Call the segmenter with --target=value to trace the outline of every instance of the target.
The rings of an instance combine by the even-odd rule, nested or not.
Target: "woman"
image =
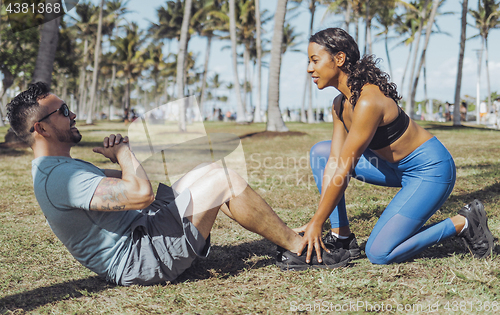
[[[309,263],[314,255],[321,261],[321,251],[336,248],[349,249],[352,258],[360,253],[356,240],[349,227],[344,199],[344,192],[351,176],[372,184],[394,187],[402,187],[379,218],[366,244],[365,252],[371,262],[377,264],[388,264],[408,259],[428,247],[446,238],[456,235],[463,236],[471,251],[478,257],[484,257],[490,253],[493,243],[493,237],[487,226],[486,214],[481,203],[476,201],[462,208],[456,216],[433,225],[424,227],[425,222],[439,209],[452,191],[456,178],[454,161],[445,147],[431,134],[411,120],[397,104],[400,98],[397,93],[395,84],[388,82],[389,76],[378,68],[372,55],[361,58],[357,45],[349,34],[338,28],[329,28],[312,35],[308,49],[309,61],[308,70],[319,90],[332,85],[342,94],[335,98],[332,111],[333,119],[333,140],[317,143],[311,150],[311,165],[321,197],[318,209],[310,221],[295,231],[304,233],[302,249],[307,252],[304,262]],[[332,229],[322,241],[322,226],[329,216]]]

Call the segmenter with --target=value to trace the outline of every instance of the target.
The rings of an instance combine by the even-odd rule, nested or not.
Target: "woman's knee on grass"
[[[375,264],[386,265],[391,263],[393,262],[389,259],[389,255],[381,252],[376,252],[378,251],[370,249],[365,249],[365,252],[367,257],[371,263]]]

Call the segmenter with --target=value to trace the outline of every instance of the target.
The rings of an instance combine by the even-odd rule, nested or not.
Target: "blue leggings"
[[[436,224],[424,226],[425,222],[440,208],[452,191],[456,177],[456,169],[453,159],[448,151],[437,138],[433,137],[399,162],[393,163],[388,162],[376,156],[371,150],[367,149],[362,155],[351,176],[359,180],[380,186],[397,187],[402,187],[381,215],[369,237],[365,249],[368,259],[375,264],[387,264],[404,261],[414,256],[426,248],[435,244],[446,238],[456,235],[456,231],[451,219],[446,219]],[[311,168],[318,188],[321,194],[323,173],[330,153],[331,141],[322,141],[313,146],[310,153]],[[332,229],[349,225],[346,210],[344,195],[330,216]]]

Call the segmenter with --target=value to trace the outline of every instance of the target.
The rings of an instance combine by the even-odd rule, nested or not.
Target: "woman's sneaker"
[[[323,242],[327,248],[340,249],[340,248],[348,250],[350,254],[350,258],[352,259],[356,258],[360,256],[361,250],[358,244],[354,233],[351,233],[347,239],[340,239],[333,235],[330,230],[323,239]]]
[[[487,218],[484,206],[480,201],[476,199],[471,203],[465,206],[457,212],[458,214],[464,216],[468,221],[468,227],[457,235],[463,238],[464,242],[467,247],[475,257],[480,258],[486,257],[491,253],[493,246],[494,238],[487,225]]]

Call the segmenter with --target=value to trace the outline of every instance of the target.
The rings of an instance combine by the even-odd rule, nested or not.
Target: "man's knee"
[[[208,177],[207,179],[210,183],[206,183],[212,185],[217,188],[222,189],[229,189],[232,191],[233,197],[238,195],[244,191],[248,184],[247,184],[246,180],[241,177],[237,172],[231,169],[226,168],[226,169],[218,167],[211,170],[207,173]]]

